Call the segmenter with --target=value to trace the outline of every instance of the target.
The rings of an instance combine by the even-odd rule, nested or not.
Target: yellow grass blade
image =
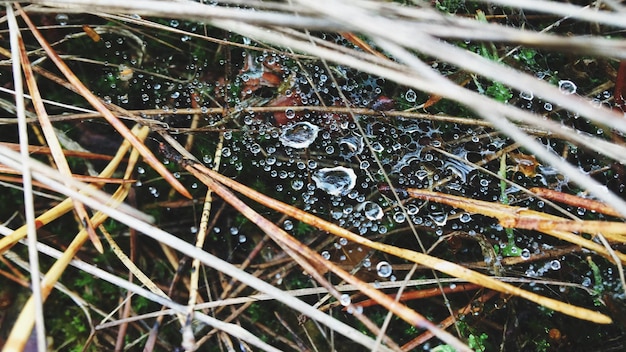
[[[603,247],[592,241],[587,240],[571,232],[581,232],[594,235],[601,233],[608,239],[620,243],[626,241],[626,223],[595,221],[577,221],[565,219],[553,215],[518,207],[496,203],[477,200],[419,189],[406,189],[407,193],[412,197],[449,205],[454,207],[461,208],[469,212],[480,214],[498,219],[501,225],[508,228],[517,228],[540,231],[566,241],[577,244],[609,257],[608,251]],[[626,254],[615,252],[622,261],[626,261]]]
[[[39,227],[43,226],[53,221],[59,217],[65,214],[72,209],[72,202],[69,198],[65,200],[36,218],[36,225]],[[115,156],[100,174],[99,177],[110,177],[118,167],[120,163],[125,157],[126,154],[130,147],[130,142],[124,141]],[[0,255],[10,248],[17,242],[26,236],[26,226],[22,226],[9,235],[0,239]],[[148,132],[147,126],[140,131],[139,127],[133,128],[133,133],[140,135]],[[95,183],[92,187],[96,188]]]
[[[42,101],[24,44],[22,39],[18,31],[18,38],[20,57],[22,64],[23,70],[36,112],[42,129],[55,163],[61,173],[68,177],[72,178],[72,173],[66,160],[61,147]],[[83,204],[73,200],[73,205],[81,224],[87,232],[91,241],[98,252],[103,253],[103,247],[101,242],[95,231],[94,227],[89,218],[89,216]]]
[[[41,293],[43,301],[47,298],[55,284],[63,273],[69,263],[80,249],[89,236],[84,229],[78,233],[65,251],[62,257],[57,260],[46,274],[41,283]],[[35,302],[31,296],[20,312],[20,314],[14,324],[5,346],[10,351],[22,351],[27,342],[34,324],[34,316]],[[109,206],[114,207],[122,202],[126,197],[130,188],[130,184],[122,184],[112,197]],[[130,177],[138,158],[138,153],[133,149],[127,168],[125,177]],[[105,213],[97,212],[90,221],[98,226],[108,218]],[[138,132],[139,138],[144,139],[150,130],[146,127],[142,127]],[[70,202],[69,201],[65,207],[69,212]]]

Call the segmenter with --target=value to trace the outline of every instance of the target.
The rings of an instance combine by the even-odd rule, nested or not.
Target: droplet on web
[[[330,168],[323,168],[315,172],[312,177],[317,187],[322,190],[331,195],[337,196],[340,195],[344,195],[350,192],[354,187],[356,183],[356,175],[354,170],[341,166]]]
[[[300,122],[293,125],[284,128],[279,138],[280,142],[285,146],[294,148],[299,149],[306,148],[314,142],[317,137],[319,131],[319,127],[308,122]]]

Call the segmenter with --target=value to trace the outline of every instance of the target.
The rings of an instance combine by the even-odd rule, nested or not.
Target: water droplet
[[[61,13],[56,15],[55,19],[61,26],[67,25],[69,18],[70,17],[66,14]]]
[[[416,92],[411,89],[409,89],[405,94],[405,98],[408,102],[413,103],[416,101],[417,97]]]
[[[179,21],[174,19],[170,21],[170,26],[174,27],[175,28],[179,26]]]
[[[534,95],[532,92],[528,91],[521,91],[519,94],[520,98],[524,99],[525,100],[532,101],[534,97]]]
[[[407,214],[410,215],[414,215],[418,213],[419,212],[419,208],[417,205],[413,204],[408,204],[406,207]]]
[[[467,223],[467,222],[471,221],[471,215],[468,213],[462,213],[460,216],[459,220],[463,223]]]
[[[324,259],[329,260],[331,256],[329,252],[328,251],[325,251],[321,252],[321,255]]]
[[[292,221],[290,220],[285,220],[283,224],[283,228],[288,231],[292,230],[294,226]]]
[[[524,248],[521,252],[520,257],[525,260],[530,259],[531,255],[530,250],[526,248]]]
[[[231,227],[229,230],[230,234],[233,235],[233,236],[238,234],[239,233],[239,229],[236,227]]]
[[[550,268],[553,270],[559,270],[561,268],[561,264],[559,260],[552,260],[550,263]]]
[[[319,127],[308,122],[299,122],[295,124],[284,128],[279,138],[280,142],[285,146],[300,149],[309,147],[317,137],[319,131]]]
[[[342,294],[340,298],[340,304],[344,306],[346,306],[350,305],[351,301],[350,295],[346,294]]]
[[[322,190],[331,195],[337,196],[346,194],[353,189],[356,183],[356,175],[353,170],[342,166],[339,166],[331,168],[323,168],[315,172],[312,177],[317,187]]]
[[[287,108],[285,111],[285,115],[287,118],[288,119],[292,119],[296,116],[295,111],[291,108]]]
[[[154,187],[150,186],[148,189],[150,193],[151,193],[153,197],[158,198],[159,196],[160,195],[158,190]]]
[[[369,201],[368,201],[364,203],[363,203],[362,207],[365,217],[370,220],[377,220],[381,219],[384,215],[384,213],[381,207],[377,204],[373,202]]]
[[[568,80],[560,80],[558,83],[559,90],[564,94],[569,95],[576,93],[577,87],[572,81]]]
[[[382,261],[378,263],[376,267],[378,276],[385,278],[390,277],[393,271],[392,267],[389,263],[385,261]]]
[[[429,216],[433,221],[436,225],[440,226],[444,226],[447,222],[448,216],[448,214],[444,212],[440,212],[436,213],[432,212]]]
[[[292,189],[296,191],[298,191],[302,189],[304,185],[304,183],[302,180],[296,179],[291,182]]]
[[[382,144],[378,142],[374,142],[372,145],[372,149],[376,152],[379,153],[383,151],[384,149],[383,145]]]
[[[545,103],[544,104],[544,109],[547,111],[552,111],[553,108],[551,103],[547,102]]]
[[[394,221],[397,223],[403,223],[406,219],[406,217],[404,213],[402,212],[396,212],[393,216]]]
[[[363,151],[364,145],[363,137],[359,135],[351,135],[340,138],[339,143],[340,146],[344,146],[348,149],[348,153],[344,153],[343,156],[350,157],[354,155],[359,154]]]

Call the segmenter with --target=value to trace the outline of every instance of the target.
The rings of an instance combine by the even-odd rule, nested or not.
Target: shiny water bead
[[[382,261],[378,263],[376,267],[378,276],[383,277],[381,278],[386,278],[390,277],[393,271],[392,267],[389,263],[385,261]]]
[[[314,142],[318,135],[320,129],[319,127],[308,122],[300,122],[284,128],[279,138],[280,142],[285,146],[300,149],[307,148]]]
[[[341,166],[330,168],[323,168],[315,172],[312,177],[317,187],[330,195],[336,196],[349,194],[348,193],[353,189],[356,184],[356,175],[354,170]]]

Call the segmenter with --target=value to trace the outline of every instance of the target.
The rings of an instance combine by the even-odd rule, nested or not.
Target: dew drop
[[[550,263],[550,268],[553,270],[559,270],[561,268],[561,264],[559,260],[552,260]]]
[[[373,202],[369,201],[368,201],[364,203],[363,203],[362,207],[365,217],[370,220],[378,220],[382,218],[384,214],[384,213],[381,207],[377,204]]]
[[[284,128],[279,138],[280,142],[285,146],[300,149],[309,147],[310,143],[311,145],[317,137],[319,131],[319,127],[308,122],[299,122],[295,124]]]
[[[159,196],[160,195],[158,190],[154,187],[150,186],[148,189],[150,193],[151,193],[153,197],[158,198]]]
[[[416,101],[417,97],[416,92],[411,89],[409,89],[405,94],[405,98],[408,102],[413,103]]]
[[[569,95],[576,93],[577,87],[572,81],[568,80],[560,80],[558,83],[559,90],[564,94]]]
[[[364,145],[363,137],[359,135],[351,135],[343,137],[339,140],[339,146],[345,146],[350,152],[345,156],[351,156],[356,154],[360,154],[363,151]]]
[[[283,224],[283,228],[288,231],[292,230],[294,226],[292,221],[290,220],[285,220]]]
[[[530,250],[526,248],[524,248],[521,252],[520,256],[521,256],[522,259],[526,260],[530,259],[531,255]]]
[[[385,278],[390,277],[393,271],[392,267],[389,263],[385,261],[382,261],[378,263],[376,267],[378,276]]]
[[[406,217],[404,213],[400,212],[396,212],[393,216],[394,221],[397,223],[403,223],[406,219]]]
[[[433,221],[436,225],[440,226],[444,226],[447,222],[448,216],[448,214],[444,212],[440,212],[436,213],[432,212],[434,213],[429,214],[429,216]]]
[[[61,26],[67,25],[69,18],[70,17],[66,14],[61,13],[56,15],[55,20],[56,20],[58,24],[63,25]]]
[[[295,111],[291,108],[289,108],[285,110],[285,115],[287,118],[288,119],[292,119],[296,116]]]
[[[534,97],[534,95],[532,92],[528,91],[522,91],[519,93],[519,97],[525,100],[532,101]]]
[[[350,295],[346,294],[342,294],[340,298],[340,304],[344,306],[346,306],[350,305],[351,301]]]
[[[406,207],[407,214],[410,215],[414,215],[418,213],[419,212],[419,208],[417,205],[413,204],[408,204]]]
[[[471,221],[471,215],[468,213],[462,213],[460,216],[459,220],[463,223],[467,223],[467,222]]]
[[[312,177],[317,187],[322,190],[331,195],[337,196],[340,195],[344,195],[350,192],[354,187],[356,183],[356,175],[353,170],[342,166],[339,166],[331,168],[323,168],[315,172]]]
[[[379,153],[383,151],[384,149],[384,148],[381,143],[377,142],[375,142],[372,144],[372,148],[375,152]]]
[[[298,191],[302,189],[304,185],[304,183],[302,180],[296,179],[291,182],[291,186],[293,190]]]
[[[259,144],[255,143],[249,147],[250,152],[251,152],[256,155],[257,154],[261,151],[261,146]]]
[[[321,255],[324,259],[329,260],[331,256],[329,252],[330,251],[323,251],[322,250]]]

